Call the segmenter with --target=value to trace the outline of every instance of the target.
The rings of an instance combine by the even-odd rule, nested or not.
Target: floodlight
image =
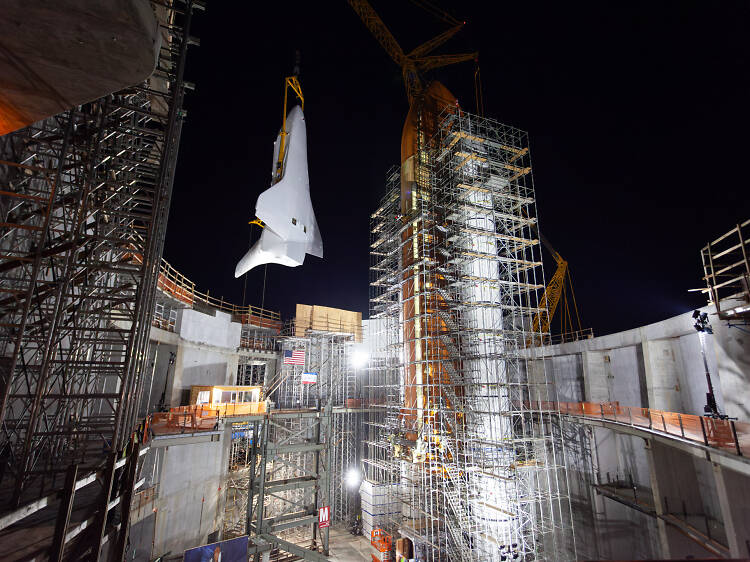
[[[356,467],[351,467],[346,473],[344,479],[346,486],[351,489],[358,487],[361,481],[361,475],[359,471]]]
[[[352,351],[351,358],[351,364],[355,369],[359,369],[365,367],[369,360],[369,353],[365,350],[360,348],[356,348]]]

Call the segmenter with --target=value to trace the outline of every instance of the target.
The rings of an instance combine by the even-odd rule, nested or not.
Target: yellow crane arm
[[[450,22],[453,27],[421,45],[417,47],[410,53],[406,55],[392,34],[367,0],[348,0],[348,2],[366,26],[390,56],[401,68],[408,99],[411,104],[422,92],[424,87],[420,74],[428,70],[477,58],[477,53],[454,55],[425,56],[434,49],[445,42],[459,31],[465,25],[422,0],[416,4],[429,10],[442,15],[437,16]]]
[[[447,41],[463,28],[464,24],[459,24],[447,30],[417,47],[408,54],[409,57],[421,57],[426,55],[433,50]]]
[[[446,11],[434,5],[427,0],[411,0],[412,3],[417,6],[430,13],[437,18],[451,25],[456,25],[462,23]]]
[[[449,65],[476,59],[478,55],[477,51],[472,53],[470,53],[447,55],[437,55],[417,58],[415,61],[421,71],[425,71]]]
[[[534,316],[532,324],[532,334],[536,335],[540,333],[543,335],[549,333],[550,327],[550,320],[554,315],[562,295],[565,279],[568,269],[568,262],[555,252],[553,255],[557,263],[557,268],[547,287],[546,287],[539,304],[540,311]]]
[[[390,56],[399,66],[403,66],[405,60],[405,56],[401,47],[378,15],[369,3],[365,0],[348,0],[349,4],[359,16],[365,25],[375,37]]]

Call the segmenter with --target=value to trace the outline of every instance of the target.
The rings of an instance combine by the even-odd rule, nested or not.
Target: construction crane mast
[[[425,87],[422,77],[424,73],[430,70],[466,61],[475,60],[478,56],[477,52],[459,54],[443,55],[428,55],[433,51],[452,37],[464,27],[465,23],[458,21],[446,14],[441,18],[450,22],[454,26],[405,54],[402,48],[367,0],[348,0],[349,4],[359,16],[365,25],[393,60],[401,68],[407,95],[410,105],[423,94]]]
[[[426,81],[425,71],[476,58],[477,54],[429,55],[464,27],[462,23],[445,16],[427,0],[410,0],[448,24],[450,28],[406,54],[367,0],[347,0],[401,70],[410,106],[402,132],[400,171],[388,174],[386,197],[372,216],[371,317],[379,323],[379,360],[368,372],[369,386],[385,392],[383,406],[368,419],[366,478],[380,487],[388,505],[400,506],[372,520],[388,532],[401,532],[404,544],[412,540],[422,559],[466,562],[543,559],[575,559],[544,551],[563,522],[545,505],[562,497],[560,489],[549,478],[549,459],[557,457],[550,422],[537,424],[523,400],[548,400],[538,377],[530,381],[529,355],[521,351],[534,316],[564,292],[552,290],[541,301],[542,285],[532,281],[542,276],[538,237],[534,236],[535,210],[527,134],[522,131],[464,111],[449,90],[436,80]],[[481,107],[478,72],[474,72],[477,107]],[[564,288],[567,264],[554,282]],[[549,315],[536,319],[536,326],[549,321]]]

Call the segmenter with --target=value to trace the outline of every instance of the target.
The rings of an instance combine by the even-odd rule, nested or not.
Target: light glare
[[[362,368],[366,366],[369,360],[369,356],[368,352],[362,349],[355,349],[352,353],[351,358],[351,362],[352,366],[356,369]]]
[[[357,468],[351,467],[347,472],[344,479],[345,483],[347,487],[353,489],[359,486],[361,478],[360,472]]]

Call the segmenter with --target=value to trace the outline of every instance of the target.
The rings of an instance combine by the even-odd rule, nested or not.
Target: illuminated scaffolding
[[[384,504],[400,506],[379,511],[374,523],[413,539],[418,553],[430,561],[575,559],[559,414],[542,411],[541,404],[556,397],[535,350],[526,350],[544,286],[540,248],[535,233],[536,213],[527,137],[523,131],[450,107],[434,118],[437,132],[431,140],[419,135],[416,165],[389,173],[386,196],[372,218],[371,269],[371,317],[376,348],[365,393],[374,412],[367,421],[366,478],[388,491]]]
[[[250,422],[232,424],[229,460],[229,467],[225,487],[226,491],[223,522],[224,538],[234,538],[244,535],[246,531],[247,501],[248,496],[247,491],[249,483],[253,448],[253,430],[254,424]]]
[[[358,467],[357,439],[361,409],[347,407],[359,389],[351,363],[351,352],[355,337],[353,333],[319,329],[296,330],[292,323],[279,339],[281,356],[286,352],[304,352],[300,364],[280,363],[275,373],[266,371],[265,394],[273,405],[267,416],[252,424],[251,439],[234,447],[236,439],[232,442],[232,458],[238,458],[232,474],[225,517],[225,530],[233,534],[239,534],[236,515],[244,508],[247,512],[247,533],[272,542],[277,538],[306,548],[316,547],[327,553],[328,543],[327,530],[317,533],[318,508],[331,505],[331,521],[349,521],[354,515],[356,489],[348,489],[343,477],[349,469]],[[315,382],[302,382],[314,375]],[[252,497],[248,504],[248,489]]]
[[[0,484],[4,505],[16,505],[62,486],[68,466],[78,465],[79,470],[98,468],[110,452],[120,450],[131,435],[138,413],[149,334],[183,116],[183,74],[193,1],[182,3],[169,1],[152,3],[162,28],[161,48],[156,70],[146,81],[32,125],[0,139],[0,317],[0,421],[3,427],[0,436]]]

